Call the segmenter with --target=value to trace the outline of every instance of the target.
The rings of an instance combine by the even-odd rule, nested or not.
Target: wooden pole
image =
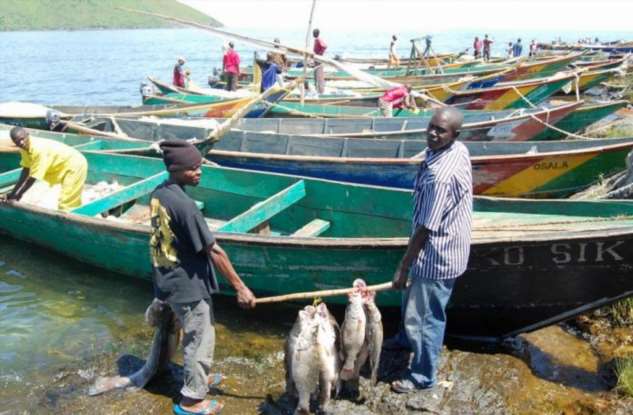
[[[206,139],[192,142],[200,151],[204,156],[208,153],[216,142],[225,134],[245,115],[249,112],[252,107],[263,100],[267,99],[271,95],[280,91],[278,88],[272,87],[255,97],[244,106],[235,112],[231,117],[226,120],[217,128],[212,132],[209,135]],[[289,91],[293,90],[301,78],[294,80],[294,81],[283,88]]]
[[[326,297],[347,295],[356,289],[354,288],[345,288],[341,289],[336,289],[316,291],[310,292],[296,293],[276,296],[257,298],[256,301],[257,304],[270,303],[274,303],[304,299],[309,299],[317,297]],[[393,290],[392,281],[380,284],[368,286],[367,285],[366,290],[376,292],[389,290]]]
[[[313,0],[306,34],[305,43],[305,50],[307,51],[309,48],[309,41],[312,24],[313,16],[316,4],[316,0]],[[307,60],[308,56],[307,53],[304,53],[303,58],[303,76],[304,80],[307,79]],[[304,104],[305,90],[303,82],[300,86],[301,95],[300,93],[300,102],[302,106]]]

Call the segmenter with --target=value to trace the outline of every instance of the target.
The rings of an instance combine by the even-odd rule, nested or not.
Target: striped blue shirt
[[[438,280],[457,278],[466,271],[470,250],[473,201],[472,178],[472,169],[468,149],[460,142],[456,141],[449,147],[438,151],[426,150],[424,160],[421,165],[415,180],[413,222],[413,232],[422,225],[430,230],[429,238],[412,266],[411,273],[413,277]]]

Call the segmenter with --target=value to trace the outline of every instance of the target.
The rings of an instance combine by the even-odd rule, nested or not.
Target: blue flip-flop
[[[222,410],[224,405],[215,400],[211,400],[208,406],[202,410],[197,412],[194,412],[186,410],[179,404],[174,403],[173,408],[173,413],[176,415],[214,415],[220,414]]]

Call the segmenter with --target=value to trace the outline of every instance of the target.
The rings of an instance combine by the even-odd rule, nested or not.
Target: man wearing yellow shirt
[[[47,139],[31,138],[27,130],[21,127],[14,127],[10,132],[11,139],[20,150],[22,173],[13,190],[7,195],[6,199],[19,201],[36,180],[42,180],[52,185],[61,184],[61,190],[58,203],[58,210],[68,211],[81,206],[81,196],[87,173],[87,162],[84,156],[78,151],[62,143]]]

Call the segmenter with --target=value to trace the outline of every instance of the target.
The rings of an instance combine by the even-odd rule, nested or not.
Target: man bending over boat
[[[81,206],[81,196],[87,175],[87,162],[84,156],[77,150],[62,143],[52,140],[37,138],[31,138],[27,130],[21,127],[13,127],[10,132],[10,136],[13,142],[19,149],[21,157],[21,163],[22,171],[19,179],[13,189],[4,200],[9,201],[19,201],[22,197],[32,186],[36,180],[42,180],[52,185],[61,184],[61,189],[58,202],[58,210],[68,211]]]
[[[385,117],[393,117],[393,108],[400,109],[406,108],[417,111],[416,103],[414,98],[411,94],[412,87],[409,84],[388,89],[378,100],[378,104],[382,114]]]
[[[256,298],[235,271],[226,253],[219,245],[210,231],[200,210],[184,190],[185,186],[196,186],[200,183],[202,156],[195,146],[183,140],[168,140],[161,144],[164,162],[170,177],[153,191],[150,201],[151,224],[150,251],[154,273],[153,283],[155,295],[159,300],[167,302],[177,316],[184,330],[183,344],[184,356],[184,385],[181,390],[182,400],[173,406],[174,414],[217,414],[222,408],[222,403],[206,399],[210,385],[215,386],[223,380],[220,374],[211,375],[210,371],[213,359],[215,343],[214,319],[211,296],[220,289],[215,275],[214,266],[219,269],[236,291],[238,305],[244,308],[254,308]]]
[[[406,334],[402,346],[414,352],[406,377],[392,383],[392,389],[399,393],[406,393],[420,389],[430,392],[436,383],[436,376],[446,325],[446,315],[445,310],[457,278],[465,272],[470,252],[473,196],[472,181],[472,169],[468,150],[462,143],[455,141],[464,116],[456,109],[448,107],[439,110],[434,114],[427,128],[427,147],[415,181],[412,232],[406,252],[394,274],[393,287],[401,290],[411,280],[404,297],[403,325]]]

